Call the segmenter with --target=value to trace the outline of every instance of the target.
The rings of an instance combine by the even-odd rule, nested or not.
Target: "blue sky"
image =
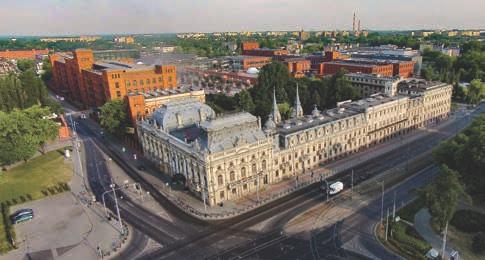
[[[352,14],[355,10],[364,28],[378,30],[397,29],[402,30],[424,28],[485,28],[485,0],[321,0],[246,0],[240,1],[226,0],[73,0],[0,0],[0,35],[54,35],[116,33],[139,33],[184,32],[199,31],[204,32],[219,31],[292,30],[319,30],[350,29],[352,25]]]

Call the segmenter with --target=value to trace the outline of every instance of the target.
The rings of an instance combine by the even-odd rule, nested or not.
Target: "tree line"
[[[464,44],[461,49],[461,54],[458,58],[447,56],[439,51],[427,50],[423,51],[423,59],[424,67],[421,73],[425,79],[446,82],[454,85],[454,99],[458,101],[471,103],[475,104],[485,97],[485,46],[477,41],[471,41]],[[459,84],[461,82],[467,82],[471,83],[468,87],[464,87]]]
[[[460,199],[479,202],[485,200],[485,115],[481,115],[474,120],[470,126],[456,136],[449,140],[442,142],[438,148],[434,150],[433,155],[435,161],[441,168],[441,172],[436,181],[420,190],[420,195],[435,221],[439,224],[440,229],[443,230],[447,224],[452,218],[455,212]]]
[[[262,118],[264,123],[272,109],[273,99],[273,88],[276,93],[276,97],[283,119],[287,119],[291,113],[291,109],[295,101],[296,95],[296,86],[298,83],[300,101],[305,114],[310,114],[315,105],[321,110],[335,107],[337,102],[350,99],[354,100],[360,98],[359,92],[353,87],[348,79],[344,75],[346,71],[341,71],[332,76],[321,79],[302,78],[296,79],[289,76],[289,72],[286,66],[280,62],[275,61],[262,67],[259,73],[257,85],[248,90],[244,90],[232,97],[227,96],[224,94],[211,94],[207,95],[207,104],[211,106],[217,113],[222,113],[230,111],[239,111],[244,110]]]
[[[54,113],[62,113],[62,109],[59,104],[48,96],[47,88],[44,83],[36,74],[34,70],[35,64],[31,61],[21,60],[17,62],[20,74],[11,74],[0,77],[0,148],[0,165],[8,165],[21,160],[26,160],[32,157],[40,146],[44,145],[48,140],[52,140],[57,136],[58,126],[55,122],[44,118]]]

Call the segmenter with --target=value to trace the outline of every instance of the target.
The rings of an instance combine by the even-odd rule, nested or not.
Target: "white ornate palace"
[[[276,102],[273,96],[273,110],[263,128],[260,119],[246,112],[217,117],[211,108],[197,100],[191,99],[167,103],[144,120],[138,122],[138,132],[145,156],[161,168],[160,170],[172,175],[179,174],[184,177],[186,186],[200,199],[205,198],[211,206],[223,201],[236,199],[289,177],[297,175],[320,164],[352,153],[403,134],[411,130],[446,117],[450,113],[452,87],[448,84],[412,79],[399,82],[397,95],[376,94],[361,100],[340,102],[336,108],[320,112],[316,106],[310,115],[304,115],[298,96],[298,89],[291,119],[282,122]]]

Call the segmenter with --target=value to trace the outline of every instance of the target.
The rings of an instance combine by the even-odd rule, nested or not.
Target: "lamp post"
[[[114,192],[113,193],[117,214],[118,220],[121,230],[122,235],[124,232],[121,219],[120,212],[117,199],[116,192],[114,191],[121,189],[121,187],[117,188],[114,188],[117,186],[113,183],[108,186],[112,189],[110,190],[108,190],[103,193],[102,196],[103,205],[105,209],[105,213],[108,218],[108,213],[105,200],[104,195],[110,192]]]
[[[123,233],[124,235],[124,232],[121,219],[120,212],[118,204],[117,199],[115,188],[115,184],[110,184],[110,186],[112,189],[115,202],[116,209],[119,223],[122,235]]]
[[[382,223],[383,219],[383,216],[384,212],[383,214],[384,202],[384,181],[379,182],[381,183],[382,190],[381,203],[381,216],[380,220]]]

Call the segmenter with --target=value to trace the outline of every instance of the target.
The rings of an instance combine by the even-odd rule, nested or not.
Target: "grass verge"
[[[389,227],[388,240],[385,242],[385,226],[381,225],[377,226],[377,236],[383,245],[392,251],[408,259],[426,259],[425,254],[432,248],[416,231],[413,226],[403,221],[398,222],[390,223]],[[402,219],[406,220],[410,219],[414,220],[414,216],[422,207],[423,202],[419,200],[415,200],[397,212],[397,214]]]

